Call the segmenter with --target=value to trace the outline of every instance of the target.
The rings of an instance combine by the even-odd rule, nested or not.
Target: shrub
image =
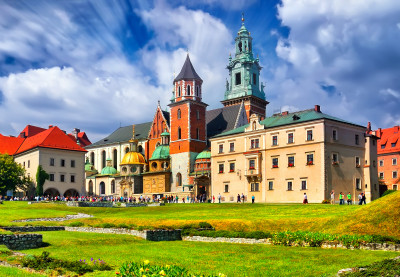
[[[382,195],[381,197],[383,197],[395,192],[397,191],[395,190],[386,190]]]
[[[330,204],[330,201],[325,199],[325,200],[322,201],[322,204]]]
[[[128,224],[122,223],[117,225],[118,228],[123,228],[128,229],[131,227],[127,225]]]
[[[72,227],[80,227],[84,226],[84,223],[79,221],[74,221],[76,222],[72,222],[67,226]]]
[[[112,228],[116,227],[116,225],[112,223],[103,223],[98,225],[102,228]]]
[[[210,229],[214,227],[210,224],[211,223],[206,222],[199,222],[199,228]]]

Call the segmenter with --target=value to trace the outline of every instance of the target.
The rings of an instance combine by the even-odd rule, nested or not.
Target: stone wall
[[[60,231],[65,230],[65,227],[61,226],[49,226],[51,227],[43,226],[14,226],[10,227],[1,227],[1,229],[2,229],[13,232],[32,232],[51,231]]]
[[[68,201],[70,202],[66,202],[67,207],[68,206],[77,207],[113,207],[113,203],[111,202],[86,202]]]
[[[151,241],[169,241],[182,240],[181,231],[182,230],[146,230],[145,233],[145,239]]]
[[[37,248],[42,246],[42,235],[40,234],[20,234],[18,235],[0,235],[0,244],[2,244],[6,245],[9,249],[16,250],[21,250],[26,249]]]

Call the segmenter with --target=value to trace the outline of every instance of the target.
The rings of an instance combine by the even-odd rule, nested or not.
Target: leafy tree
[[[37,185],[36,190],[36,194],[40,196],[43,195],[43,186],[45,182],[45,181],[49,179],[49,174],[39,165],[37,170],[36,177],[36,181]]]
[[[0,194],[5,194],[7,190],[11,190],[15,191],[16,188],[24,185],[29,182],[29,178],[25,176],[25,169],[19,164],[14,161],[12,156],[10,156],[7,154],[0,154]]]

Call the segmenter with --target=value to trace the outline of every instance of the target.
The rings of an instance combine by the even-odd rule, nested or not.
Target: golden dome
[[[141,153],[135,152],[129,152],[125,154],[120,164],[121,165],[131,165],[135,164],[135,165],[139,164],[143,165],[147,163],[146,162],[145,159]]]

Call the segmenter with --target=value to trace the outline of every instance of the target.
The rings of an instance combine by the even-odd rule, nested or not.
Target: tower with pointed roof
[[[184,191],[185,186],[189,186],[189,174],[193,167],[197,154],[204,150],[207,144],[206,129],[206,109],[207,105],[202,100],[202,80],[195,70],[191,62],[188,54],[184,64],[180,72],[174,80],[173,96],[169,105],[170,109],[170,150],[172,177],[172,182],[171,190],[175,192]]]
[[[229,63],[227,67],[229,71],[229,77],[230,81],[226,80],[226,89],[224,99],[221,103],[225,106],[229,106],[241,104],[243,101],[246,111],[247,117],[249,120],[251,114],[257,114],[261,119],[265,118],[266,105],[270,102],[266,101],[264,90],[264,84],[259,80],[261,68],[258,57],[254,59],[253,50],[252,38],[244,23],[244,17],[242,14],[242,25],[235,40],[235,58],[229,57]]]

